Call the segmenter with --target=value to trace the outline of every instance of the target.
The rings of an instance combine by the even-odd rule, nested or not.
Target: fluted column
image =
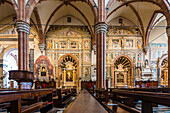
[[[18,34],[18,70],[22,70],[29,71],[29,40],[30,28],[29,24],[23,21],[18,21],[16,22]]]
[[[102,22],[100,22],[95,25],[96,41],[96,66],[97,70],[96,81],[96,87],[99,88],[106,88],[106,37],[107,27],[106,23]]]
[[[170,89],[170,27],[167,27],[166,32],[167,30],[168,42],[168,86]]]

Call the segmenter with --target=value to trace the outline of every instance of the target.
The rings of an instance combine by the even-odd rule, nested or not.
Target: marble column
[[[102,22],[100,22],[95,25],[96,41],[96,66],[97,70],[96,79],[96,88],[106,88],[106,37],[107,27],[106,23]]]
[[[170,27],[167,27],[166,32],[167,30],[168,42],[168,86],[170,89]]]
[[[30,71],[29,70],[29,40],[30,28],[29,24],[23,21],[18,20],[16,23],[18,34],[18,70]]]

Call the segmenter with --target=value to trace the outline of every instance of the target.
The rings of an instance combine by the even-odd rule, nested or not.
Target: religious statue
[[[85,56],[85,60],[87,63],[88,59],[88,54],[86,54]]]
[[[49,41],[49,48],[52,48],[52,41]]]
[[[88,48],[88,40],[87,40],[85,41],[84,42],[84,48]]]
[[[141,42],[139,41],[137,41],[137,45],[138,49],[141,49]]]

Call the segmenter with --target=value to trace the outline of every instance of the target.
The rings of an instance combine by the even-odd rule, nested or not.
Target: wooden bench
[[[0,103],[1,105],[2,103],[2,107],[6,108],[3,105],[5,103],[10,103],[8,104],[7,104],[9,108],[7,111],[9,111],[11,113],[28,113],[33,112],[39,110],[40,110],[41,113],[45,113],[49,110],[53,108],[52,97],[52,92],[54,92],[50,89],[45,89],[47,90],[17,90],[13,91],[13,90],[4,91],[0,91]],[[32,99],[34,98],[36,100],[35,103],[29,104],[24,103],[24,106],[22,105],[23,101],[30,100],[28,99]],[[48,97],[46,101],[47,102],[39,102],[39,99],[44,96]]]
[[[72,95],[71,89],[57,89],[57,96],[53,97],[54,106],[57,107],[62,107],[67,104],[70,100]]]
[[[109,102],[109,98],[108,91],[104,89],[96,89],[96,98],[99,99],[99,100],[104,102],[107,103]]]
[[[170,98],[170,94],[168,93],[151,92],[147,91],[134,91],[128,90],[114,89],[113,91],[112,89],[113,97],[112,97],[114,101],[116,96],[117,99],[120,96],[122,96],[135,99],[136,100],[141,100],[142,102],[142,112],[145,113],[153,113],[153,106],[157,106],[157,104],[165,105],[166,106],[170,106],[170,102],[169,104]],[[125,107],[127,108],[131,108],[133,107],[129,107],[129,106],[129,105]]]

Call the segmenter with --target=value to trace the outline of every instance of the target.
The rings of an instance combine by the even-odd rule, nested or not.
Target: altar
[[[126,69],[124,69],[122,64],[119,64],[118,67],[118,69],[115,69],[115,81],[116,87],[120,87],[118,88],[123,87],[127,86],[127,79],[128,69],[124,68]]]

